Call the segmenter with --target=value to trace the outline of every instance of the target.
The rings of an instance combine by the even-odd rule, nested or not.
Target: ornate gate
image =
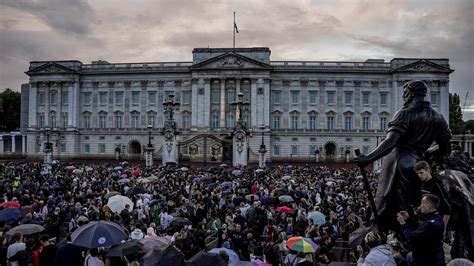
[[[232,137],[225,137],[221,138],[211,134],[201,134],[191,138],[187,140],[182,141],[178,143],[179,157],[179,161],[184,161],[188,160],[192,162],[202,162],[206,163],[211,162],[215,162],[232,163]]]

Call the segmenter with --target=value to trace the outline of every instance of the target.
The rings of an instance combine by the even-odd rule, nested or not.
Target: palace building
[[[53,158],[99,158],[142,159],[148,141],[154,146],[154,158],[160,158],[163,150],[163,138],[162,131],[167,114],[162,104],[172,96],[179,105],[174,109],[173,118],[178,124],[177,146],[179,162],[232,162],[232,134],[240,115],[248,130],[248,158],[250,163],[258,161],[262,140],[267,150],[266,159],[274,161],[345,161],[353,157],[356,147],[366,154],[383,139],[391,117],[402,105],[403,83],[415,79],[424,80],[429,88],[426,99],[449,121],[449,75],[453,72],[447,59],[411,58],[395,58],[386,63],[383,59],[369,59],[363,62],[325,61],[271,61],[269,47],[252,48],[197,48],[192,51],[193,62],[112,63],[97,60],[88,65],[76,60],[64,61],[32,61],[26,74],[31,78],[22,88],[22,132],[26,137],[26,154],[32,157],[41,157],[47,138],[52,143]],[[240,112],[234,103],[241,92],[247,104]]]

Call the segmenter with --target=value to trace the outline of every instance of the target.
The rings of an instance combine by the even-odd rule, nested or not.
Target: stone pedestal
[[[248,164],[248,139],[245,131],[241,130],[237,130],[234,134],[233,139],[233,164],[234,166],[238,164],[238,165],[245,166]]]
[[[0,154],[3,154],[4,152],[4,141],[3,136],[0,136]]]
[[[171,131],[165,131],[162,150],[163,152],[162,162],[163,164],[170,163],[177,163],[177,152],[176,135]]]
[[[43,152],[44,153],[43,157],[44,155],[44,163],[47,164],[51,164],[52,162],[52,150],[47,143],[44,144],[46,145]]]

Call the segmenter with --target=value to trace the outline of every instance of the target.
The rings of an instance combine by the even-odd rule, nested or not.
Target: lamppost
[[[265,169],[265,159],[266,147],[264,143],[264,135],[265,125],[263,125],[260,127],[261,131],[261,144],[259,150],[260,154],[259,167],[263,169],[264,167]]]
[[[174,112],[179,106],[180,104],[179,102],[175,102],[174,98],[175,98],[173,94],[169,94],[167,101],[163,102],[164,112],[169,114],[165,121],[163,130],[161,132],[164,137],[163,142],[163,155],[162,162],[163,164],[170,163],[176,163],[177,152],[176,147],[176,135],[180,132],[178,132],[176,123],[173,118]]]
[[[45,132],[46,142],[44,143],[44,147],[43,151],[44,155],[44,163],[50,165],[52,161],[52,156],[53,146],[51,142],[50,141],[50,128],[46,128],[44,132]]]
[[[249,132],[248,132],[246,124],[242,120],[242,113],[243,107],[249,105],[249,103],[243,101],[244,93],[238,93],[237,101],[230,104],[236,107],[239,112],[238,118],[233,134],[233,165],[239,165],[246,166],[248,162],[248,156],[247,149],[248,141],[247,137]]]
[[[153,128],[152,124],[150,124],[147,126],[148,130],[148,143],[146,149],[146,166],[148,167],[152,167],[153,165],[153,154],[154,148],[152,143],[151,142],[151,138],[152,126]]]

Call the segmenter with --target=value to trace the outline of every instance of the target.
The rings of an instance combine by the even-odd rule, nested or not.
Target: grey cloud
[[[96,15],[86,0],[44,0],[40,1],[18,0],[5,0],[1,2],[0,7],[2,6],[14,8],[31,14],[38,17],[52,28],[56,30],[71,34],[72,33],[82,35],[87,34],[91,32],[91,25],[99,22]]]

